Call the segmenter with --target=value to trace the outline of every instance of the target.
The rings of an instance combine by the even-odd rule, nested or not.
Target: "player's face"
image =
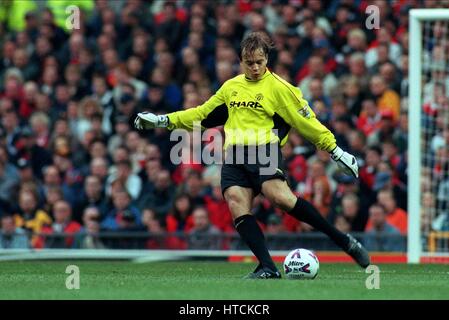
[[[247,52],[243,51],[242,56],[241,66],[246,77],[252,80],[259,80],[264,74],[266,70],[267,58],[262,49],[257,49],[252,52]]]

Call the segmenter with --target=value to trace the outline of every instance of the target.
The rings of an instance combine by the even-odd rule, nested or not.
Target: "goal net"
[[[408,251],[408,262],[412,263],[445,261],[449,263],[449,9],[416,9],[410,11],[409,60],[409,127],[408,206],[409,210]]]

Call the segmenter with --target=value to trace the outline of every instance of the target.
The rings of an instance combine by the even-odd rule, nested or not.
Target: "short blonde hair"
[[[43,124],[47,127],[49,127],[50,121],[49,117],[43,112],[36,112],[32,114],[29,121],[30,121],[31,126],[33,127],[37,124]]]
[[[348,39],[355,36],[363,39],[364,42],[366,42],[366,34],[363,32],[364,31],[358,28],[354,28],[356,29],[351,29],[348,33]]]

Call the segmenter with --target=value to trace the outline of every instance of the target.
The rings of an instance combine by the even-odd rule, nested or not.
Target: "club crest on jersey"
[[[308,104],[307,104],[302,108],[297,111],[304,117],[309,119],[311,117],[310,108]]]

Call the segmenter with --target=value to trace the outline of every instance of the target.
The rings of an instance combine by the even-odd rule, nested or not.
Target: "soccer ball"
[[[286,257],[283,264],[285,274],[286,278],[291,279],[313,279],[317,276],[319,268],[319,263],[318,259],[314,253],[306,249],[299,248],[291,251]]]

